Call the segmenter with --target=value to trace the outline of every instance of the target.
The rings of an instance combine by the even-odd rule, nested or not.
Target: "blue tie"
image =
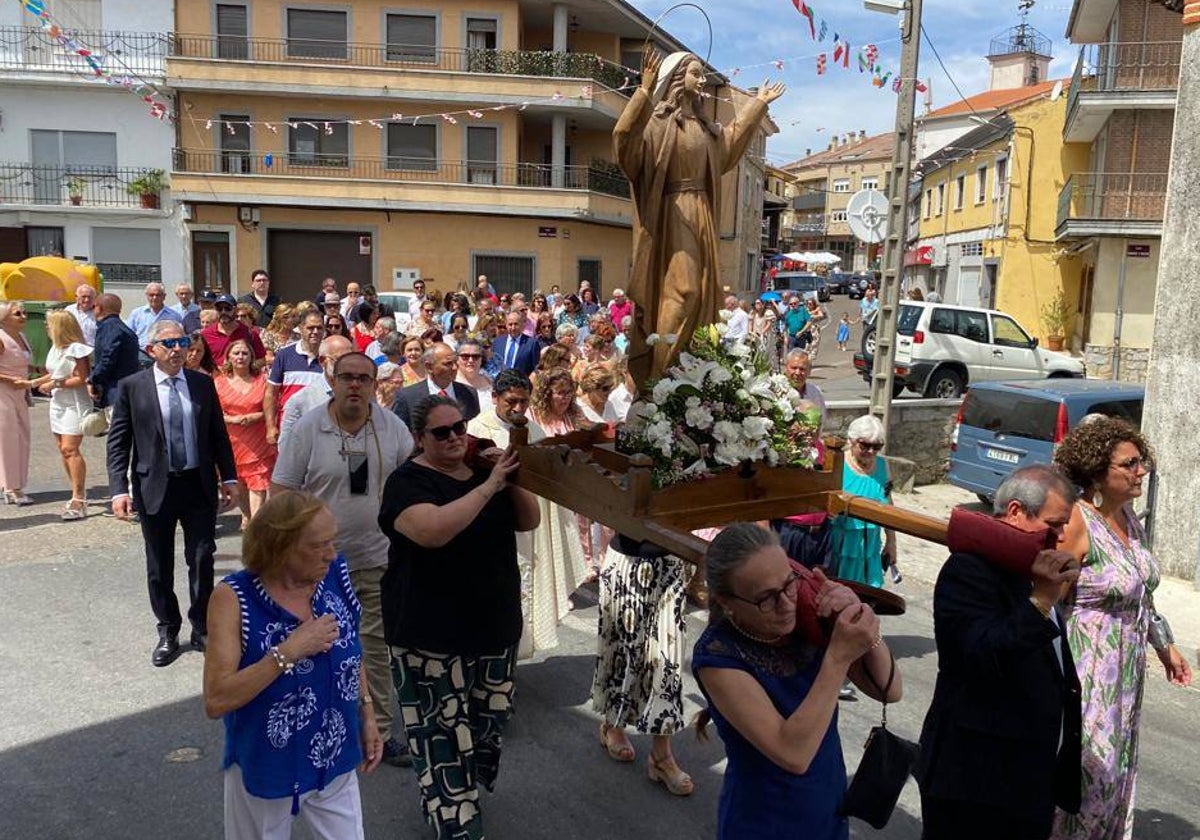
[[[169,445],[169,454],[171,470],[177,472],[185,469],[187,462],[184,428],[183,406],[181,397],[177,389],[178,377],[170,377],[168,381],[170,388],[168,405],[169,413],[168,423]]]
[[[505,368],[513,368],[515,364],[515,358],[518,347],[517,339],[509,337],[505,363]]]

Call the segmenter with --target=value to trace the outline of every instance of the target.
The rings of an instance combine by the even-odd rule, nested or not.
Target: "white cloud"
[[[854,45],[876,43],[885,69],[898,69],[900,56],[896,18],[865,11],[859,2],[824,0],[810,4],[819,19],[826,19],[830,32],[824,44],[811,41],[807,21],[799,15],[790,0],[699,0],[713,24],[712,65],[725,73],[742,67],[734,82],[744,87],[760,84],[765,77],[780,78],[789,86],[786,96],[774,104],[771,112],[781,131],[768,143],[768,157],[778,164],[827,147],[830,137],[865,129],[870,135],[892,130],[896,100],[889,87],[883,90],[873,87],[867,75],[858,72],[854,55],[849,70],[832,66],[832,34],[835,30]],[[924,26],[955,81],[967,97],[985,90],[988,83],[987,54],[991,40],[1018,23],[1014,4],[999,4],[992,0],[924,0]],[[1078,49],[1063,40],[1068,8],[1065,3],[1033,9],[1028,22],[1053,41],[1051,77],[1070,77]],[[708,48],[708,28],[701,13],[686,6],[667,15],[661,26],[701,55]],[[931,81],[934,108],[955,102],[960,98],[926,44],[922,44],[920,77]],[[654,20],[676,0],[629,0],[641,12]],[[823,77],[816,74],[816,53],[828,52],[828,69]],[[782,73],[770,64],[775,59],[785,60]]]

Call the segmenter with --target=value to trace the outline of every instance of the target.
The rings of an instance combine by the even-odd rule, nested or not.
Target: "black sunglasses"
[[[467,422],[463,419],[453,424],[429,428],[427,432],[433,436],[435,440],[442,442],[447,441],[453,433],[457,437],[465,436],[467,429]]]
[[[234,307],[230,305],[226,304],[216,304],[214,308],[219,312],[222,311],[233,311]]]
[[[167,349],[188,349],[191,345],[191,338],[187,336],[181,336],[183,337],[161,339],[155,343]]]
[[[866,450],[876,452],[880,451],[884,448],[885,444],[883,443],[867,442],[860,440],[857,442],[859,446]]]

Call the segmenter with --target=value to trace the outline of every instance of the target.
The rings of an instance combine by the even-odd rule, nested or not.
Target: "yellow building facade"
[[[1014,316],[1029,332],[1044,342],[1050,333],[1043,317],[1044,309],[1062,292],[1071,316],[1062,335],[1070,337],[1080,292],[1081,261],[1055,242],[1058,194],[1071,175],[1087,167],[1087,155],[1062,142],[1062,124],[1067,98],[1045,94],[1012,107],[922,162],[919,239],[905,258],[909,286],[940,294],[944,302],[1000,309]]]
[[[375,284],[380,291],[409,288],[418,277],[439,294],[466,286],[483,273],[502,291],[572,289],[587,279],[604,294],[629,282],[633,211],[628,182],[613,162],[611,133],[628,100],[652,23],[620,0],[554,3],[525,0],[421,2],[362,0],[346,6],[272,0],[206,4],[176,1],[176,40],[167,64],[167,80],[180,101],[171,193],[184,204],[194,285],[245,292],[251,270],[265,266],[284,300],[312,297],[324,277]],[[757,262],[761,226],[761,175],[747,179],[744,165],[724,178],[723,253],[736,286],[751,252]],[[738,93],[717,75],[710,117],[728,122],[726,101]],[[657,30],[653,38],[662,52],[685,47]],[[739,211],[758,204],[751,218]]]

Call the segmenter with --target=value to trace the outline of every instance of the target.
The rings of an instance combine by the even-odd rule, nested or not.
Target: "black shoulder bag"
[[[844,816],[855,817],[878,829],[884,828],[891,816],[918,754],[918,745],[902,738],[887,729],[886,699],[883,703],[881,724],[870,731],[859,766],[845,794],[840,812]],[[887,684],[880,692],[885,699],[894,680],[896,668],[895,659],[893,655]],[[869,669],[864,666],[864,672],[878,691],[879,687]]]

